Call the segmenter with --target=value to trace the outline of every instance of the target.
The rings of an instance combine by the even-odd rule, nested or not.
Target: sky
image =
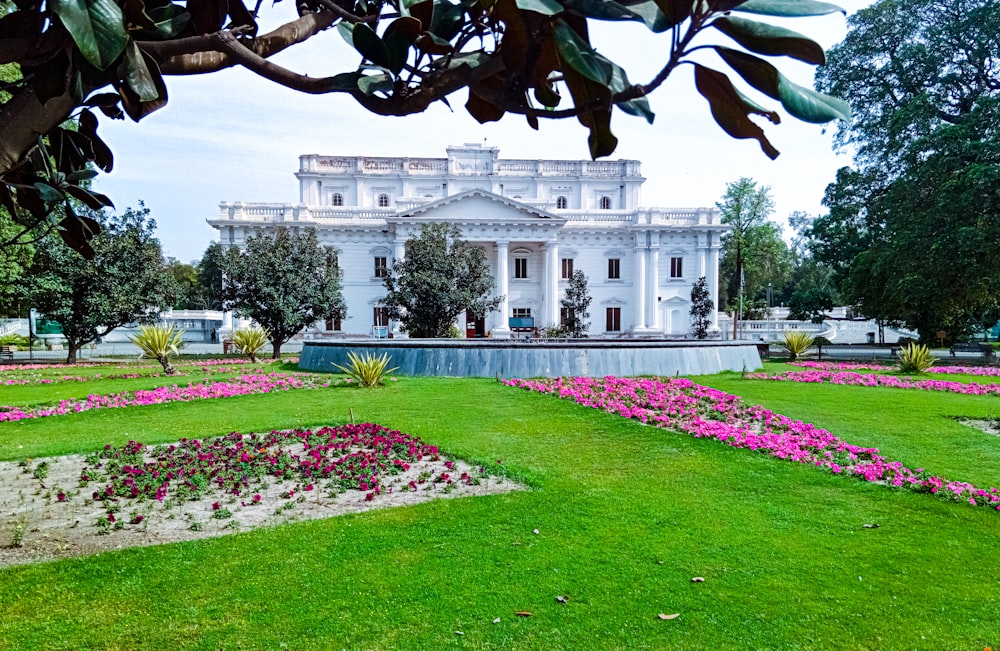
[[[574,119],[542,121],[539,132],[532,130],[521,116],[507,115],[499,122],[480,125],[464,110],[465,90],[449,96],[454,112],[438,101],[422,114],[402,118],[371,115],[344,94],[305,95],[267,81],[241,68],[211,74],[167,79],[168,105],[138,123],[101,118],[99,133],[115,154],[114,170],[95,179],[95,189],[111,196],[119,211],[144,201],[154,219],[166,255],[187,263],[199,259],[218,233],[204,221],[216,215],[222,201],[298,202],[297,161],[302,154],[444,157],[447,145],[477,142],[500,148],[500,158],[588,159],[587,130]],[[680,208],[712,206],[724,195],[726,184],[746,176],[770,188],[779,224],[793,211],[821,214],[823,193],[838,168],[850,164],[850,157],[833,151],[834,125],[804,124],[782,112],[781,125],[762,124],[770,141],[782,153],[774,162],[764,156],[755,140],[732,140],[713,122],[706,101],[694,90],[692,66],[681,66],[648,98],[656,117],[653,124],[615,110],[611,128],[620,140],[617,150],[606,160],[633,159],[641,161],[644,183],[641,202],[645,206]],[[652,80],[666,59],[667,35],[653,35],[639,23],[605,23],[591,34],[596,49],[623,66],[634,84]],[[326,76],[355,69],[360,57],[331,29],[273,58],[278,63],[303,74]],[[829,48],[846,35],[846,17],[835,15],[789,20],[782,23]],[[788,58],[772,61],[794,82],[811,87],[814,68]],[[284,2],[264,10],[262,33],[291,17],[294,3]],[[870,4],[870,0],[838,2],[850,14]],[[723,43],[727,38],[715,32],[702,42]],[[723,63],[704,60],[707,65],[726,71]],[[771,99],[756,97],[765,106],[775,106]]]

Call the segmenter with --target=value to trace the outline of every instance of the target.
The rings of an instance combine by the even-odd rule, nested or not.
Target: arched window
[[[333,206],[339,207],[344,205],[344,196],[340,193],[334,193],[331,200]]]
[[[386,194],[380,194],[377,199],[378,207],[389,207],[389,196]]]
[[[566,196],[558,196],[556,202],[556,209],[566,209],[568,204]]]
[[[605,210],[611,210],[611,198],[607,195],[601,197],[600,202],[600,209]]]

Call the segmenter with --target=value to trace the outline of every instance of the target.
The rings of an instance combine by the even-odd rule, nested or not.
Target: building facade
[[[639,207],[642,182],[639,161],[539,160],[500,159],[498,148],[470,144],[448,147],[446,158],[402,158],[305,155],[300,157],[298,204],[222,203],[219,215],[207,221],[218,230],[222,246],[240,246],[254,233],[281,228],[316,228],[321,242],[337,249],[343,276],[343,289],[348,312],[345,319],[316,324],[306,337],[399,334],[397,324],[389,322],[381,302],[385,294],[382,279],[394,260],[403,258],[405,241],[419,233],[422,223],[450,222],[460,227],[464,239],[484,248],[496,281],[495,295],[504,297],[498,310],[488,315],[464,315],[457,324],[467,336],[497,336],[560,325],[567,281],[578,268],[586,274],[591,297],[590,336],[684,336],[690,332],[690,295],[693,284],[704,275],[713,301],[717,307],[720,236],[728,230],[716,208],[678,209]],[[227,315],[223,329],[232,327]]]

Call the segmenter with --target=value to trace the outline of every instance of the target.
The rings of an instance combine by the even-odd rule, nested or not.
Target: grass
[[[548,397],[498,386],[490,380],[403,379],[380,390],[341,388],[95,412],[13,423],[0,428],[0,457],[40,456],[88,449],[133,438],[149,443],[229,432],[345,422],[350,414],[414,434],[472,462],[496,462],[533,488],[529,492],[438,502],[253,531],[226,537],[0,570],[0,648],[164,648],[533,649],[976,648],[1000,644],[995,541],[1000,534],[1000,514],[853,481],[649,427]],[[946,417],[991,413],[999,398],[747,381],[725,374],[699,380],[818,424],[853,442],[878,445],[884,452],[959,478],[995,484],[1000,465],[1000,439],[981,441]],[[656,613],[681,613],[675,621],[660,621]]]

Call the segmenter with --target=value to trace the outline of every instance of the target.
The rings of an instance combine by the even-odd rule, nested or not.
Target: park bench
[[[223,354],[230,354],[236,352],[236,347],[235,342],[231,339],[223,339]]]
[[[0,345],[0,360],[13,360],[13,348],[8,345]]]
[[[974,342],[955,342],[950,348],[950,355],[954,357],[960,352],[981,354],[985,358],[989,358],[993,357],[993,349],[991,345]]]

